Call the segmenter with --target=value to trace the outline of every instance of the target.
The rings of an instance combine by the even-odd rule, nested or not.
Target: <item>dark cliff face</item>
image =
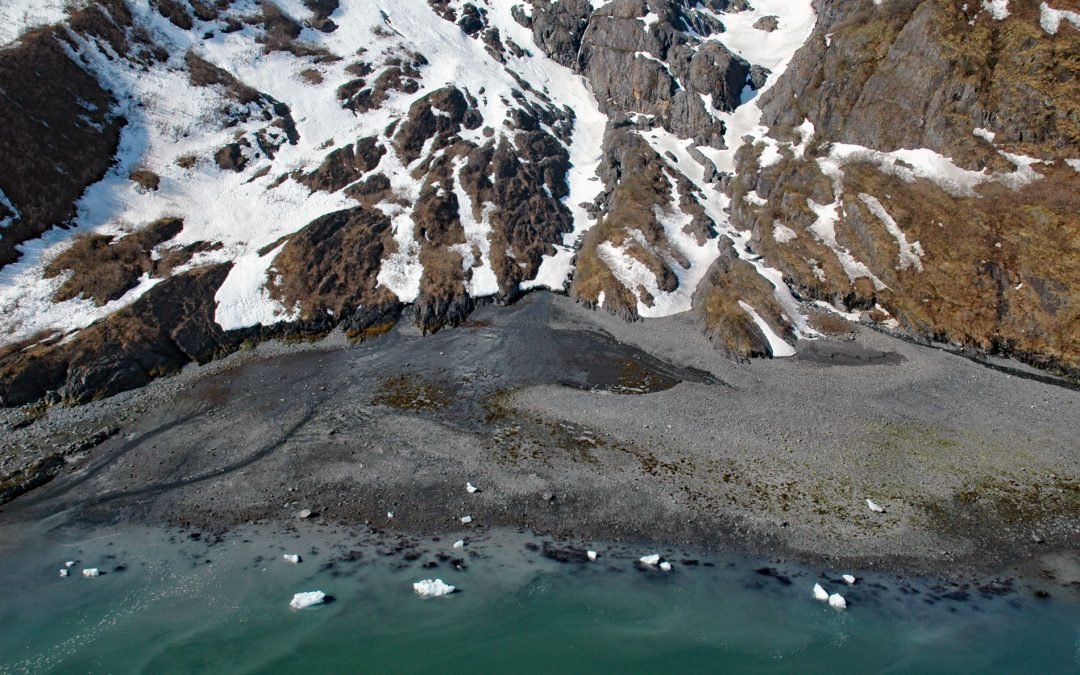
[[[778,140],[797,140],[796,128],[807,120],[814,125],[814,140],[802,157],[787,152],[779,163],[762,169],[753,151],[742,154],[733,189],[735,221],[754,232],[755,246],[802,294],[852,307],[880,307],[908,334],[1004,353],[1075,376],[1080,370],[1080,204],[1077,200],[1080,174],[1066,163],[1080,146],[1080,33],[1070,29],[1049,36],[1040,26],[1038,8],[1015,6],[1007,19],[998,22],[972,4],[965,13],[960,3],[929,0],[890,2],[877,9],[858,3],[817,3],[822,16],[814,33],[775,88],[764,97],[764,117]],[[987,181],[967,193],[939,181],[912,178],[868,160],[845,163],[840,180],[823,172],[834,143],[850,144],[885,152],[924,147],[967,170],[1014,176],[1031,157],[1035,178],[1018,187],[1007,180]],[[878,289],[865,277],[852,281],[833,262],[836,256],[810,231],[817,218],[807,203],[839,203],[835,237],[883,283]],[[906,265],[881,213],[921,247],[920,265]],[[797,235],[776,237],[778,221]],[[767,201],[759,205],[746,200],[750,192]]]
[[[18,259],[18,245],[76,220],[76,200],[115,166],[122,130],[145,135],[153,102],[131,98],[138,88],[109,79],[179,73],[189,96],[213,102],[195,126],[175,132],[188,151],[123,172],[135,193],[177,201],[177,185],[208,175],[239,192],[265,185],[266,201],[306,198],[329,205],[257,248],[269,264],[259,293],[282,310],[259,326],[224,330],[217,313],[237,243],[208,230],[188,203],[137,223],[106,219],[42,259],[40,272],[54,303],[120,309],[80,332],[56,329],[8,340],[0,356],[0,390],[7,406],[45,396],[79,402],[141,384],[148,378],[233,349],[244,339],[291,333],[319,334],[340,325],[359,338],[380,333],[411,303],[424,332],[460,324],[482,298],[512,303],[579,230],[567,291],[580,302],[632,319],[690,309],[716,346],[739,358],[773,355],[830,324],[816,299],[915,337],[1008,354],[1075,376],[1080,372],[1080,241],[1078,169],[1065,160],[1080,160],[1080,31],[1066,21],[1053,35],[1041,26],[1039,8],[1015,3],[1006,19],[996,20],[978,4],[936,0],[815,1],[816,26],[780,77],[724,43],[733,26],[765,39],[788,28],[792,16],[760,16],[744,1],[616,0],[596,9],[588,0],[538,0],[507,7],[457,0],[408,2],[401,20],[426,22],[424,32],[449,31],[444,46],[406,40],[388,9],[351,52],[321,39],[349,29],[350,3],[306,1],[307,14],[293,16],[270,1],[245,14],[228,2],[154,2],[150,8],[111,0],[91,3],[62,26],[42,29],[0,52],[0,111],[10,122],[0,133],[0,199],[0,268]],[[259,59],[279,64],[297,87],[254,86],[242,77],[252,64],[224,59],[202,42],[215,36],[249,35]],[[598,117],[594,197],[574,204],[569,183],[576,133]],[[372,123],[343,138],[306,124],[323,92],[337,111]],[[602,116],[568,103],[558,78],[586,80]],[[535,50],[565,68],[555,79],[533,82]],[[732,134],[735,116],[760,108],[762,126]],[[491,78],[479,84],[442,76],[455,64],[459,74],[482,66]]]

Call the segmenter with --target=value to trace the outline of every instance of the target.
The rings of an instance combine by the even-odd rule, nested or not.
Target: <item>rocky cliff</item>
[[[1014,356],[1073,377],[1080,375],[1080,202],[1080,35],[1077,3],[832,0],[535,0],[531,2],[404,0],[385,7],[369,0],[100,1],[75,4],[63,24],[31,28],[0,50],[0,108],[10,122],[0,132],[0,332],[0,396],[6,406],[48,398],[78,402],[115,392],[268,335],[322,333],[340,325],[359,338],[385,331],[409,304],[425,332],[463,322],[479,301],[512,302],[530,289],[548,287],[632,320],[692,311],[716,346],[738,357],[791,355],[796,340],[844,330],[838,319],[866,321],[913,337]]]

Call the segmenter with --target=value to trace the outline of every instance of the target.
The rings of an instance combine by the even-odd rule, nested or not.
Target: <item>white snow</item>
[[[738,305],[753,319],[755,323],[765,336],[769,343],[771,352],[773,356],[779,358],[792,356],[796,353],[794,348],[777,334],[764,318],[751,305],[740,300]]]
[[[471,276],[466,284],[466,289],[471,296],[478,298],[497,294],[499,290],[498,281],[491,264],[490,256],[491,244],[490,239],[492,228],[490,222],[491,213],[495,207],[491,203],[483,205],[481,220],[476,219],[472,200],[461,184],[460,172],[465,162],[459,158],[454,165],[454,186],[453,190],[458,202],[459,218],[465,233],[465,243],[451,247],[462,255],[464,271],[471,271]],[[479,253],[479,260],[474,256],[474,250]]]
[[[1066,164],[1079,173],[1080,173],[1080,158],[1076,159],[1066,159],[1064,160]]]
[[[290,602],[290,608],[298,610],[323,604],[326,598],[326,594],[321,591],[313,591],[309,592],[301,592],[295,594]]]
[[[1080,29],[1080,13],[1067,10],[1059,10],[1052,8],[1046,2],[1040,3],[1040,25],[1045,32],[1051,35],[1055,35],[1058,31],[1063,20],[1068,22],[1078,29]]]
[[[215,320],[225,331],[262,324],[267,325],[296,318],[296,313],[292,313],[270,295],[266,285],[273,261],[283,248],[284,243],[262,257],[256,252],[251,252],[237,259],[224,282],[215,295],[216,311]]]
[[[1041,160],[1005,153],[1000,153],[1017,167],[1014,172],[993,174],[964,169],[954,164],[951,159],[927,148],[903,149],[887,153],[855,145],[835,143],[831,148],[829,156],[817,159],[822,171],[835,180],[838,173],[842,177],[842,166],[855,162],[870,162],[876,164],[880,170],[908,182],[921,178],[931,181],[954,196],[965,197],[976,197],[975,187],[988,182],[997,182],[1015,189],[1040,179],[1041,175],[1032,169],[1031,165]]]
[[[828,602],[829,606],[838,609],[845,609],[847,606],[845,599],[841,595],[837,593],[832,593],[828,598]]]
[[[860,193],[858,197],[878,219],[882,221],[888,231],[895,239],[899,247],[899,258],[898,269],[907,269],[914,266],[919,272],[923,271],[922,261],[923,249],[918,241],[911,243],[907,241],[906,236],[878,199],[866,193]]]
[[[981,138],[992,144],[996,136],[996,133],[985,128],[975,128],[973,131],[973,135],[977,137]]]
[[[21,217],[19,210],[14,206],[1,189],[0,192],[0,206],[5,207],[7,211],[11,212],[11,215],[5,217],[0,219],[0,229],[8,227],[13,222]]]
[[[284,560],[293,564],[298,564],[302,562],[302,557],[298,554],[283,554],[283,558]]]
[[[878,513],[884,513],[884,508],[880,506],[871,499],[866,499],[866,503],[869,509],[873,512]]]
[[[829,593],[819,584],[815,584],[813,590],[813,594],[815,599],[823,602],[827,602],[829,598]]]
[[[455,587],[444,582],[440,579],[428,579],[413,583],[413,588],[416,594],[426,598],[445,596],[451,594],[455,591]]]
[[[63,22],[66,18],[68,5],[85,4],[81,2],[73,2],[69,0],[1,0],[0,5],[0,49],[14,41],[30,30],[45,25]]]
[[[1008,8],[1008,0],[983,0],[982,5],[984,9],[988,11],[995,20],[1003,20],[1010,15]]]
[[[773,237],[776,242],[781,244],[789,242],[797,238],[797,233],[792,229],[783,224],[778,221],[774,221],[773,228]]]
[[[835,231],[835,225],[839,217],[840,201],[825,205],[818,204],[811,199],[807,198],[808,207],[816,214],[817,218],[809,229],[817,239],[828,246],[835,254],[842,266],[850,281],[854,281],[858,278],[863,277],[870,278],[878,290],[886,287],[884,283],[870,271],[865,264],[855,259],[849,251],[838,243]]]

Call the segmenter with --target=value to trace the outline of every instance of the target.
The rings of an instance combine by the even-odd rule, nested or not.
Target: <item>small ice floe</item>
[[[465,544],[464,540],[459,540],[455,542],[454,542],[452,547],[455,549],[459,549],[464,548]]]
[[[387,512],[386,516],[387,516],[388,519],[393,519],[394,517],[394,513],[392,512]]]
[[[312,511],[309,509],[303,509],[297,513],[299,518],[303,519],[307,519],[312,515]]]
[[[656,566],[660,561],[660,556],[657,554],[653,554],[651,555],[643,556],[638,560],[643,564],[647,566]]]
[[[326,594],[321,591],[295,593],[290,603],[290,608],[295,609],[302,609],[323,604],[326,599]]]
[[[659,564],[659,569],[665,572],[672,572],[672,567],[671,563],[667,561],[664,561]]]
[[[471,494],[475,493],[479,491],[479,489],[470,482],[467,482],[466,487],[466,491]]]
[[[854,585],[856,582],[856,577],[850,574],[845,574],[841,576],[845,582],[849,585]]]
[[[100,576],[100,571],[96,568],[87,568],[82,570],[82,575],[87,578],[96,577]]]
[[[460,518],[461,523],[464,524],[469,524],[473,521],[472,517],[467,515]]]
[[[414,583],[413,586],[415,592],[422,597],[437,597],[449,595],[455,591],[455,587],[445,583],[440,579],[428,579]]]
[[[298,564],[302,562],[302,557],[298,554],[284,554],[283,556],[284,560],[293,564]]]
[[[65,577],[69,576],[69,570],[65,568],[61,568],[59,571],[59,576],[61,577]]]
[[[588,550],[586,553],[587,557],[589,561],[596,561],[598,557],[598,553],[596,551],[592,550]]]
[[[819,601],[823,602],[827,602],[830,596],[828,592],[819,584],[815,584],[813,591],[814,598]]]
[[[65,567],[70,569],[72,567],[76,564],[75,561],[68,561],[64,563]]]
[[[828,602],[829,606],[838,609],[846,609],[847,605],[845,600],[839,593],[834,593],[828,596]]]
[[[883,513],[885,510],[871,499],[866,499],[867,506],[872,512],[879,513]]]

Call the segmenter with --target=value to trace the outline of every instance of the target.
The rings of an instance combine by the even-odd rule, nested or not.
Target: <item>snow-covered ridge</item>
[[[67,18],[68,8],[84,4],[86,0],[1,0],[0,5],[0,49],[4,48],[29,31],[44,25],[61,23]]]

